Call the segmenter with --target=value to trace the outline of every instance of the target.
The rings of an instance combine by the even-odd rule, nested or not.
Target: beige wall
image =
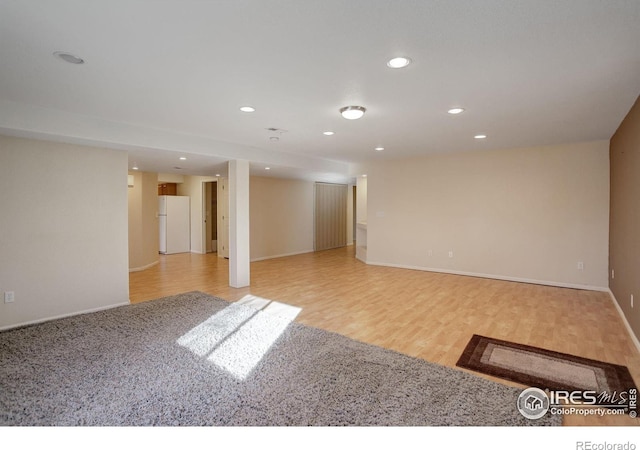
[[[536,282],[555,285],[607,289],[609,179],[608,142],[598,141],[579,144],[431,156],[409,160],[380,163],[367,167],[367,227],[368,262],[372,263]],[[577,270],[579,260],[583,262],[585,270]]]
[[[610,278],[610,287],[626,319],[636,336],[640,336],[640,142],[640,97],[612,137],[610,145],[611,177],[610,243],[610,269],[614,271],[616,277]],[[631,307],[631,295],[634,295],[634,308]]]
[[[356,252],[355,254],[356,258],[364,262],[367,262],[367,206],[368,202],[367,197],[367,179],[364,175],[357,176],[356,185],[356,238]]]
[[[185,182],[185,175],[177,174],[158,173],[160,174],[157,174],[157,182],[158,184],[165,183],[175,183],[179,184]]]
[[[250,177],[250,259],[255,260],[313,251],[313,225],[314,183],[305,181],[259,177]]]
[[[127,197],[127,156],[126,152],[73,145],[0,136],[0,231],[0,292],[15,291],[15,302],[7,304],[0,300],[0,329],[76,313],[100,309],[128,302]]]
[[[128,188],[128,200],[129,260],[129,271],[142,270],[156,264],[159,260],[158,252],[159,248],[159,227],[157,214],[158,208],[158,175],[152,172],[128,172],[134,179],[134,186]]]
[[[362,176],[357,178],[356,197],[356,223],[367,223],[367,207],[368,203],[367,184],[367,178]]]

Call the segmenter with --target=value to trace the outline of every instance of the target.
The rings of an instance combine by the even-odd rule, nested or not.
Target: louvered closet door
[[[317,251],[346,246],[347,242],[347,204],[348,186],[339,184],[315,183],[315,238],[314,249]]]

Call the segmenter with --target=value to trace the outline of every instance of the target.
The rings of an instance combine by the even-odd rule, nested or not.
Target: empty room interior
[[[557,366],[547,361],[524,381],[512,374],[531,365],[520,355],[503,372],[477,370],[461,364],[474,338],[544,350],[534,362],[570,355],[586,377],[590,361],[598,366],[593,383],[610,368],[634,391],[640,381],[640,4],[637,1],[55,1],[40,0],[0,2],[0,424],[202,424],[184,399],[161,397],[151,386],[144,402],[162,402],[160,412],[138,412],[144,408],[123,393],[100,410],[81,402],[45,407],[38,414],[28,412],[44,380],[19,378],[18,387],[6,380],[36,372],[45,349],[28,348],[27,335],[46,325],[52,351],[73,345],[73,354],[89,347],[82,320],[122,320],[121,327],[110,322],[95,336],[135,336],[124,320],[107,315],[137,311],[137,324],[148,326],[156,319],[153,303],[171,309],[146,335],[168,340],[195,361],[199,350],[185,350],[201,319],[186,318],[199,305],[256,310],[243,323],[265,316],[265,324],[288,318],[241,380],[261,377],[255,367],[270,367],[265,356],[309,332],[348,340],[356,355],[376,346],[389,360],[428,364],[513,394],[528,387],[543,387],[537,377]],[[361,386],[396,403],[377,401],[367,405],[363,397],[336,386],[342,374],[335,366],[324,368],[335,396],[307,407],[308,417],[284,412],[288,394],[282,394],[277,415],[263,403],[249,407],[238,401],[206,425],[517,425],[532,419],[511,404],[512,415],[477,419],[443,412],[420,419],[430,400],[414,400],[410,387]],[[543,418],[553,425],[638,425],[634,398],[623,397],[625,414],[566,414]],[[294,349],[277,360],[294,372]],[[239,325],[215,347],[226,346],[241,334]],[[381,403],[389,423],[367,415]],[[181,401],[182,415],[174,417],[170,402]],[[102,365],[96,350],[89,350],[94,367]],[[68,375],[80,390],[87,380]],[[331,350],[308,348],[318,358]],[[32,365],[17,369],[13,358]],[[361,357],[371,367],[374,356]]]

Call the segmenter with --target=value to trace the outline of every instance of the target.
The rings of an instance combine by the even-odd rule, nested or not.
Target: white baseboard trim
[[[640,342],[633,331],[626,317],[615,296],[612,291],[608,288],[608,292],[612,301],[620,316],[635,346],[640,354]]]
[[[3,326],[0,327],[0,331],[36,324],[58,319],[84,314],[110,309],[122,306],[130,305],[130,302],[124,302],[116,304],[84,310],[48,317],[20,323],[11,325]]]
[[[154,261],[156,262],[153,262],[144,266],[143,266],[132,268],[129,269],[129,272],[134,272],[143,271],[159,263],[159,261]]]
[[[283,257],[292,256],[309,253],[311,253],[315,250],[312,249],[311,250],[307,250],[296,252],[284,254],[255,258],[250,260],[250,262],[254,262],[266,260],[279,258]]]
[[[605,292],[610,292],[608,287],[577,284],[542,280],[505,276],[472,272],[468,272],[444,269],[430,268],[415,266],[378,262],[367,260],[366,263],[372,265],[398,268],[423,271],[448,274],[467,276],[523,283],[549,286],[567,288],[586,290]]]

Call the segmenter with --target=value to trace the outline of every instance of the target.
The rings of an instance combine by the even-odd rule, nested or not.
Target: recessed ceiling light
[[[378,151],[383,151],[384,149],[384,147],[375,147],[375,150]]]
[[[185,157],[181,157],[178,159],[185,161],[183,160],[187,160],[187,158]]]
[[[327,136],[331,136],[335,134],[335,132],[331,131],[324,131],[323,134]]]
[[[365,178],[367,177],[367,174],[363,174],[362,177]]]
[[[387,62],[387,66],[394,69],[403,68],[407,66],[411,63],[411,59],[407,57],[397,57],[393,58]]]
[[[219,177],[222,175],[219,174],[215,174],[215,177]]]
[[[483,139],[487,138],[487,135],[483,134],[479,134],[474,136],[475,139]]]
[[[461,108],[457,107],[455,108],[449,109],[448,112],[449,114],[456,115],[461,113],[465,111],[464,108]]]
[[[270,167],[265,167],[265,170],[270,170]]]
[[[339,109],[341,114],[345,119],[354,120],[361,118],[365,114],[366,108],[359,106],[346,106]]]
[[[53,53],[53,55],[64,61],[68,63],[75,64],[84,64],[85,61],[81,58],[70,53],[57,51]]]
[[[139,170],[139,169],[135,164],[132,168],[132,170]]]
[[[255,112],[255,108],[250,106],[243,106],[239,108],[242,112],[251,113],[251,112]]]

